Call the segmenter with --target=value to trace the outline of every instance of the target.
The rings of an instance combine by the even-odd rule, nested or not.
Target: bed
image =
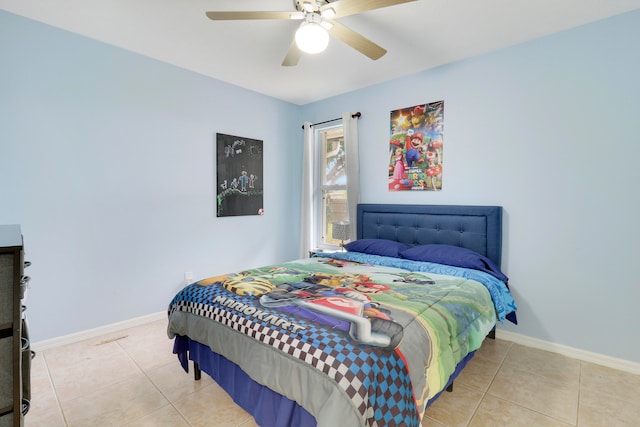
[[[210,277],[185,287],[170,301],[168,335],[174,342],[174,351],[186,372],[192,360],[197,379],[203,370],[231,395],[235,402],[249,412],[260,426],[286,427],[327,426],[419,426],[425,409],[448,388],[498,322],[509,320],[515,323],[515,304],[508,289],[507,278],[500,270],[502,243],[502,208],[498,206],[466,206],[359,204],[357,218],[357,240],[347,244],[344,252],[316,254],[312,257],[264,267]]]

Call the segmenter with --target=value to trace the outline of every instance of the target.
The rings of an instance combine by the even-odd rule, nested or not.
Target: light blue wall
[[[519,305],[520,326],[503,325],[504,330],[640,363],[636,308],[640,299],[640,283],[633,271],[640,250],[640,233],[636,224],[640,207],[638,159],[640,155],[640,56],[635,45],[640,38],[640,12],[635,12],[503,50],[308,105],[300,108],[0,11],[0,196],[0,223],[22,223],[33,284],[28,300],[32,337],[37,341],[163,310],[181,284],[185,270],[198,278],[297,257],[300,126],[303,120],[320,121],[340,116],[345,111],[360,111],[362,202],[452,204],[499,204],[505,208],[503,265]],[[445,100],[445,171],[443,192],[395,193],[387,191],[389,111],[441,99]],[[213,209],[215,132],[231,133],[265,140],[265,217],[217,218]]]
[[[640,39],[640,12],[633,12],[538,40],[304,106],[304,119],[314,121],[337,116],[343,111],[361,111],[363,115],[359,123],[362,203],[471,204],[502,205],[505,211],[503,264],[518,304],[520,325],[503,324],[503,329],[564,345],[639,362],[638,315],[640,284],[636,270],[640,253],[640,189],[640,56],[637,43]],[[387,188],[389,111],[436,100],[445,100],[443,192],[388,192]]]
[[[295,258],[298,252],[299,179],[294,179],[301,155],[300,107],[213,80],[154,60],[0,11],[0,196],[0,223],[22,223],[27,258],[34,263],[26,272],[33,278],[27,301],[32,340],[39,341],[165,310],[188,270],[199,278]],[[215,218],[215,136],[218,132],[260,139],[264,141],[264,216]]]

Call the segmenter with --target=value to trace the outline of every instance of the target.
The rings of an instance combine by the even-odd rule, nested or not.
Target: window
[[[343,125],[315,129],[315,140],[317,144],[317,165],[316,170],[318,175],[315,179],[316,195],[314,199],[314,209],[317,220],[316,247],[323,249],[334,249],[340,245],[340,241],[332,238],[332,223],[342,221],[348,221],[347,176]]]
[[[359,200],[359,163],[357,119],[361,116],[359,112],[355,113],[345,112],[341,118],[314,124],[305,121],[304,127],[303,171],[301,185],[300,257],[306,257],[312,249],[336,249],[341,242],[332,238],[333,223],[344,221],[349,223],[352,227],[344,227],[343,233],[347,240],[355,238],[356,211]]]

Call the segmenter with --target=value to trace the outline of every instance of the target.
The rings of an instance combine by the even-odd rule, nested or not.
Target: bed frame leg
[[[496,339],[496,330],[495,325],[494,327],[487,335],[488,338],[492,339]]]
[[[196,381],[201,379],[201,370],[199,367],[198,363],[194,362],[193,361],[194,367],[194,380],[196,380]]]
[[[487,338],[494,339],[496,339],[496,334],[495,336],[496,331],[496,327],[494,326],[492,330],[487,334]],[[452,382],[447,386],[446,391],[449,392],[453,392],[453,382]]]

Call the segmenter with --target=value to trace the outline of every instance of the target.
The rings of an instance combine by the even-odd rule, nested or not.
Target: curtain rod
[[[310,125],[313,126],[329,123],[335,121],[341,120],[343,118],[336,118],[334,119],[328,120],[312,124]],[[353,114],[352,113],[352,118],[360,118],[361,116],[361,112],[357,112]],[[304,129],[304,125],[302,125],[302,129]]]

